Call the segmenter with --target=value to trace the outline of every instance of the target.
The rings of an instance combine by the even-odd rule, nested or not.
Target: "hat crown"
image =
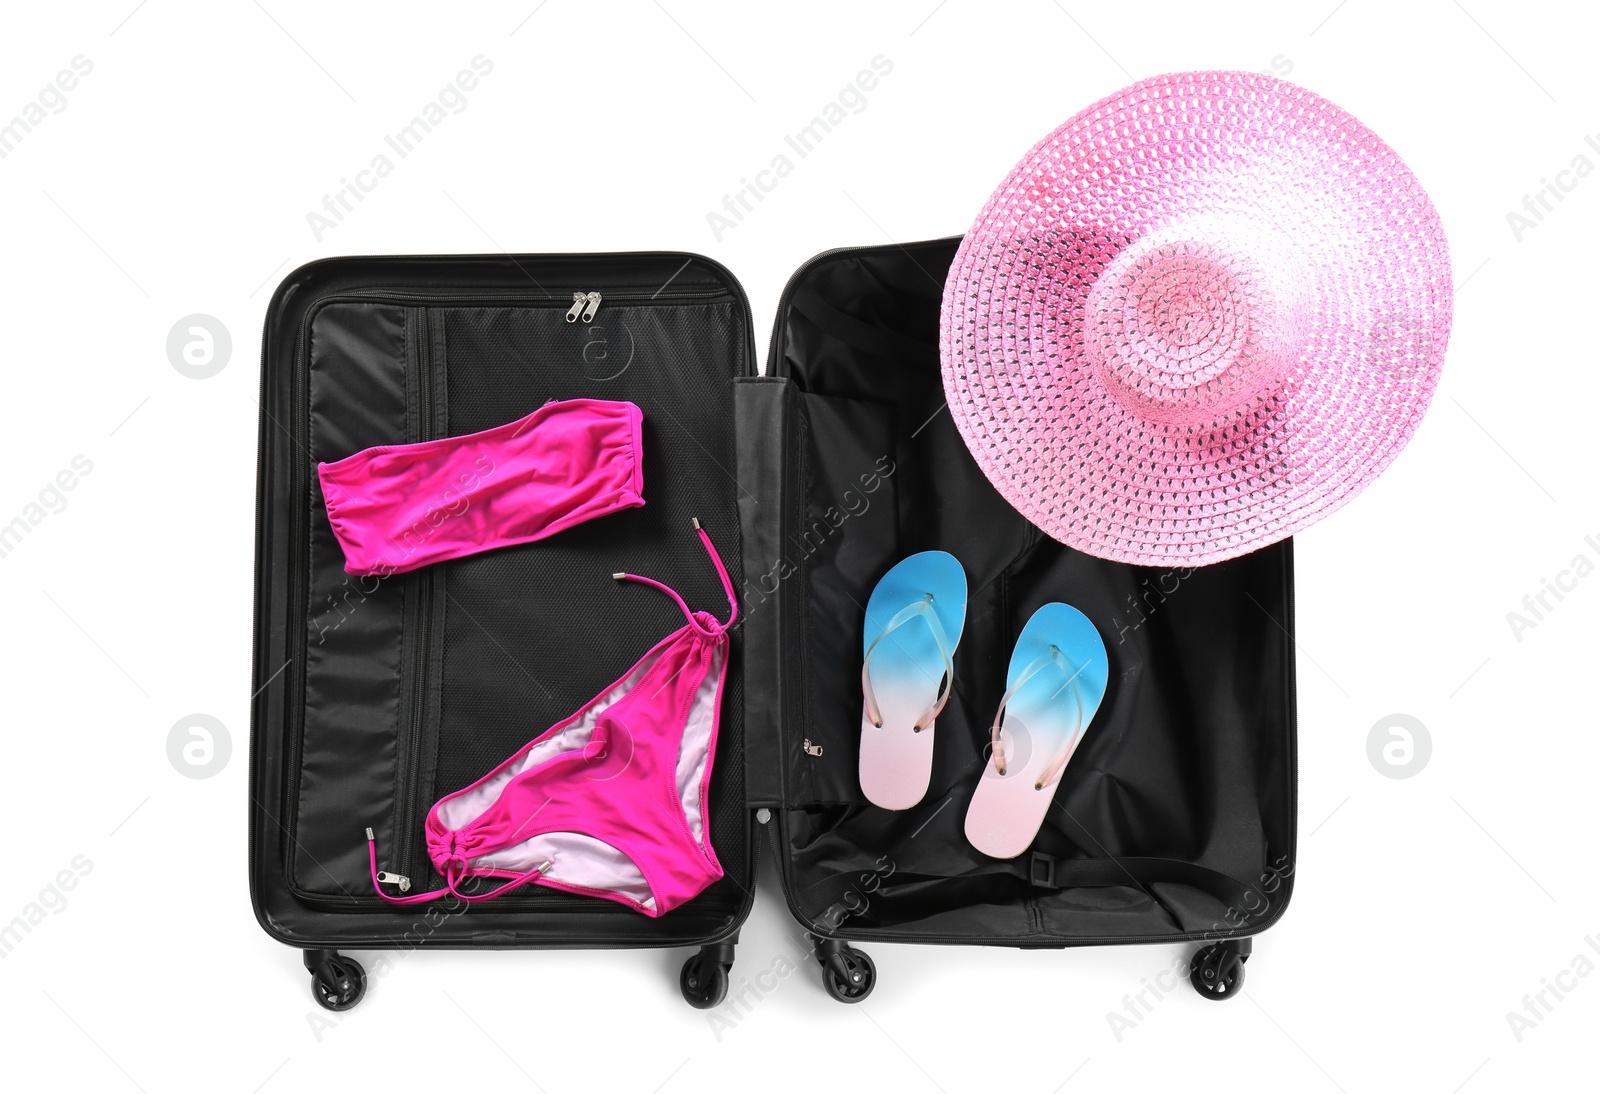
[[[1108,390],[1131,411],[1153,421],[1174,424],[1209,424],[1272,395],[1287,384],[1303,333],[1298,318],[1302,312],[1293,256],[1249,233],[1189,224],[1177,230],[1153,233],[1124,247],[1101,271],[1085,301],[1084,352]]]

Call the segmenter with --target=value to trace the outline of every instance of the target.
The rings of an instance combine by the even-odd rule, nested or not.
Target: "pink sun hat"
[[[1290,536],[1341,507],[1393,461],[1418,426],[1437,385],[1452,315],[1452,275],[1440,218],[1416,178],[1389,147],[1347,112],[1304,89],[1271,77],[1241,72],[1192,72],[1142,80],[1077,114],[1034,147],[993,194],[958,249],[944,292],[940,340],[944,384],[953,420],[982,470],[1006,499],[1047,534],[1090,555],[1138,565],[1200,565],[1235,557]]]

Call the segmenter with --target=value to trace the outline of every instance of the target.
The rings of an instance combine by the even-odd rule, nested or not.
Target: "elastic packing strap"
[[[1018,860],[1018,871],[1036,888],[1051,890],[1173,883],[1185,884],[1210,894],[1229,908],[1247,910],[1260,904],[1254,888],[1223,873],[1182,860],[1154,857],[1086,858],[1061,858],[1034,851],[1027,859]]]

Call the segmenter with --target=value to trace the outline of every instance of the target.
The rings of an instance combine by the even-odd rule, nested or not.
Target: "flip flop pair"
[[[1019,636],[1007,670],[1007,688],[991,726],[990,754],[966,814],[965,835],[978,851],[995,858],[1015,858],[1028,848],[1038,831],[1067,766],[1108,687],[1108,661],[1103,641],[1092,623],[1076,607],[1052,602],[1035,611]],[[930,551],[909,556],[883,575],[867,605],[862,672],[863,708],[859,770],[860,783],[867,800],[885,809],[904,810],[923,800],[931,779],[935,720],[949,700],[954,675],[953,656],[965,623],[967,580],[959,561],[946,552]]]

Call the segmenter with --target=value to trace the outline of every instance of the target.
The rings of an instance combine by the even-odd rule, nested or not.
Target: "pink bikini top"
[[[582,522],[623,509],[642,506],[642,413],[634,403],[583,398],[549,403],[520,419],[477,433],[410,444],[377,446],[317,468],[331,525],[345,555],[348,574],[386,576],[499,547],[535,541]]]

